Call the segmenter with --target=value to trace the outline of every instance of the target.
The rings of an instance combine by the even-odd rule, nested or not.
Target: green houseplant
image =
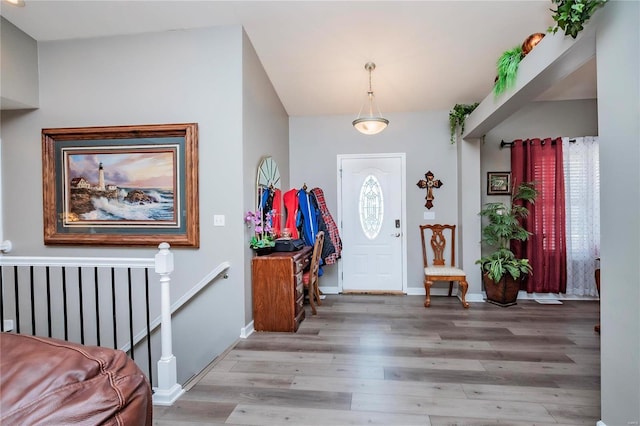
[[[473,104],[457,104],[451,109],[449,113],[450,135],[450,141],[452,144],[455,143],[455,138],[458,127],[460,127],[460,134],[464,133],[465,123],[467,116],[473,112],[479,104],[477,102]]]
[[[483,274],[483,280],[488,301],[501,306],[509,306],[516,303],[521,279],[532,272],[528,259],[518,259],[509,247],[512,240],[526,241],[531,234],[522,225],[521,220],[528,216],[529,210],[519,202],[534,203],[538,193],[534,183],[522,183],[513,189],[510,206],[502,202],[487,203],[479,213],[483,217],[489,222],[482,228],[482,244],[492,248],[492,252],[475,262],[481,266]]]
[[[524,56],[524,54],[521,46],[517,46],[504,52],[499,58],[497,62],[497,75],[494,87],[494,93],[496,97],[505,91],[513,87],[515,83],[519,65]]]
[[[580,31],[584,30],[584,25],[590,18],[596,10],[605,4],[607,0],[551,0],[557,6],[556,10],[550,9],[553,13],[552,17],[556,24],[548,28],[548,32],[555,34],[560,28],[568,35],[575,39]]]

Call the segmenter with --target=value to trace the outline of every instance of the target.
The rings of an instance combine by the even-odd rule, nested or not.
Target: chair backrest
[[[314,245],[311,261],[310,268],[310,280],[317,280],[318,272],[320,264],[320,260],[323,247],[324,239],[324,231],[319,231],[316,235]]]
[[[445,251],[448,241],[449,243],[450,251],[449,258],[450,266],[455,268],[455,233],[456,225],[426,224],[428,225],[420,225],[422,246],[423,262],[424,267],[428,267],[429,265],[428,261],[426,239],[425,234],[429,234],[427,230],[431,231],[429,236],[430,237],[429,241],[433,254],[431,266],[445,266]],[[447,239],[446,234],[449,234]]]

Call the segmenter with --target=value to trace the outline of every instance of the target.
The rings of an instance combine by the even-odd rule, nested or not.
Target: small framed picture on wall
[[[511,172],[487,172],[487,195],[511,195]]]

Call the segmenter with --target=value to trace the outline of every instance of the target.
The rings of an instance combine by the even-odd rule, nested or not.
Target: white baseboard
[[[185,391],[180,385],[176,383],[169,389],[161,389],[157,387],[153,388],[152,404],[162,406],[171,406],[176,401],[183,395]]]
[[[596,424],[596,426],[606,426],[606,424],[601,420],[599,420]]]
[[[579,296],[569,295],[558,293],[528,293],[522,290],[518,294],[518,300],[582,300],[596,301],[600,299],[596,296]]]
[[[467,302],[474,303],[481,302],[485,301],[484,293],[467,293],[466,298]],[[407,295],[418,296],[424,296],[426,295],[425,291],[423,287],[408,287],[406,293]],[[431,293],[432,296],[448,296],[448,288],[432,288]],[[320,291],[324,294],[340,294],[339,287],[320,287]],[[455,287],[452,295],[457,296],[457,290]]]
[[[11,331],[14,329],[14,321],[11,319],[7,319],[9,320],[4,320],[4,326],[3,330],[6,332]]]
[[[252,320],[248,325],[242,328],[241,327],[240,338],[245,339],[249,337],[255,331],[254,328],[254,321]]]
[[[467,293],[466,297],[466,301],[472,303],[482,303],[486,302],[486,298],[484,292],[480,292],[482,293]]]
[[[599,300],[599,298],[594,296],[578,296],[562,294],[546,293],[528,293],[525,291],[520,291],[518,294],[518,300],[584,300],[586,301]],[[485,302],[486,298],[486,293],[483,291],[478,293],[467,293],[466,300],[471,303]],[[416,295],[425,296],[425,291],[423,287],[408,287],[406,293],[408,295]],[[341,293],[338,287],[334,286],[335,287],[320,287],[320,291],[324,294],[339,294]],[[432,288],[431,293],[432,296],[447,296],[448,292],[448,288]],[[457,288],[454,288],[453,295],[457,295]]]

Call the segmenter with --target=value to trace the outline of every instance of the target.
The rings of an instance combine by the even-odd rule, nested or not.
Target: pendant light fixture
[[[389,123],[388,119],[383,118],[379,109],[376,108],[374,94],[372,89],[371,78],[371,73],[376,67],[375,63],[371,62],[365,63],[365,70],[367,70],[369,74],[369,89],[367,93],[367,100],[369,111],[369,115],[361,117],[364,106],[361,108],[357,118],[352,123],[355,128],[362,133],[368,135],[373,135],[379,133],[385,129]],[[374,116],[374,109],[377,110],[377,116]]]

